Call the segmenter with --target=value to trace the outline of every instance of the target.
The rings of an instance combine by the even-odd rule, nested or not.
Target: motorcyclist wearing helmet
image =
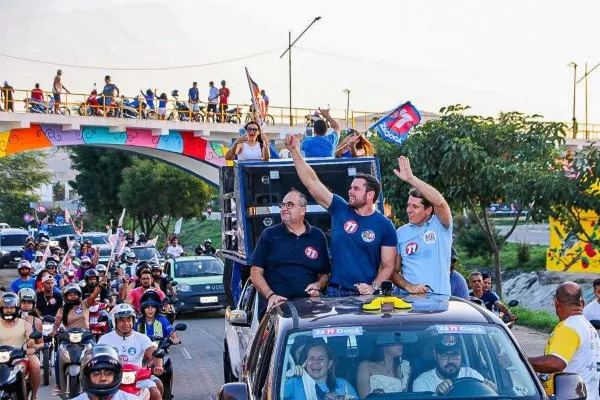
[[[18,348],[22,347],[24,343],[27,343],[27,350],[26,350],[28,362],[26,366],[29,374],[32,390],[32,399],[36,399],[41,379],[40,362],[36,355],[35,357],[34,340],[28,338],[33,331],[31,323],[19,317],[19,308],[20,304],[19,297],[14,293],[6,293],[0,297],[0,345],[6,345]]]
[[[96,271],[97,271],[100,278],[105,277],[107,277],[106,276],[108,269],[106,265],[102,264],[98,264],[96,267]]]
[[[57,287],[62,288],[64,285],[64,281],[62,275],[57,271],[58,267],[58,263],[52,258],[46,261],[46,268],[50,274],[54,279]]]
[[[168,295],[174,295],[175,293],[173,288],[169,280],[163,272],[162,268],[159,264],[153,263],[155,264],[151,264],[151,271],[154,285],[158,285],[161,291]]]
[[[86,285],[82,289],[82,298],[85,299],[91,295],[95,288],[99,286],[100,282],[107,282],[107,277],[101,278],[99,275],[98,271],[94,269],[90,269],[85,272],[84,280]],[[102,302],[112,303],[112,300],[107,285],[101,288],[99,297],[99,301]]]
[[[143,232],[141,232],[138,237],[137,245],[143,245],[147,243],[147,241],[146,234]]]
[[[154,290],[160,298],[161,302],[165,299],[166,295],[160,289],[155,286],[152,286],[152,276],[151,272],[141,272],[140,279],[139,279],[141,286],[134,289],[130,291],[125,301],[127,304],[131,304],[135,309],[136,311],[140,311],[140,306],[141,298],[144,293],[150,289]]]
[[[207,238],[204,243],[203,255],[210,255],[214,256],[216,254],[216,250],[213,246],[212,248],[212,242],[210,238]]]
[[[81,267],[77,269],[76,274],[76,276],[80,282],[82,280],[85,278],[85,274],[88,270],[93,269],[93,265],[94,265],[91,258],[87,256],[83,256],[81,259]]]
[[[154,376],[150,379],[136,383],[138,388],[148,388],[150,392],[150,400],[162,400],[162,384],[156,376],[162,375],[163,371],[163,366],[162,359],[158,358],[154,359],[152,353],[158,348],[147,336],[135,331],[134,328],[136,317],[135,311],[131,305],[125,304],[118,304],[113,309],[110,314],[114,330],[104,335],[99,339],[98,344],[111,346],[115,348],[120,356],[122,362],[142,366],[143,359],[152,360],[148,365],[152,370]]]
[[[120,386],[123,374],[122,364],[119,355],[115,349],[106,345],[96,345],[84,355],[81,366],[82,390],[84,392],[72,400],[134,400],[138,397],[120,390]]]
[[[119,289],[120,295],[124,302],[127,297],[132,290],[141,286],[141,274],[145,272],[150,273],[152,272],[150,264],[146,261],[141,261],[137,266],[135,274],[136,275],[133,279],[129,279],[125,274],[123,285]],[[151,287],[158,289],[161,288],[157,285],[151,282]]]
[[[130,277],[134,275],[136,264],[136,256],[135,252],[131,251],[129,251],[125,253],[124,257],[124,261],[120,266],[123,270],[124,274],[130,276]]]
[[[138,319],[134,328],[138,332],[145,334],[150,337],[155,336],[163,337],[168,337],[172,340],[173,344],[179,344],[180,341],[175,330],[166,317],[158,314],[159,309],[162,307],[162,302],[159,295],[154,290],[148,289],[142,296],[140,301],[141,315]]]
[[[20,302],[20,318],[30,323],[36,331],[41,332],[43,328],[40,313],[35,307],[37,297],[36,292],[29,288],[24,288],[19,291],[18,295]],[[37,339],[34,344],[34,349],[37,351],[41,350],[44,346],[43,338]]]
[[[23,258],[26,260],[31,262],[34,261],[36,252],[35,243],[33,240],[28,240],[25,246],[25,249],[23,254]]]
[[[35,254],[35,258],[33,262],[31,262],[31,265],[34,272],[34,274],[36,274],[41,270],[45,268],[45,263],[43,259],[44,255],[44,253],[43,252],[38,250]]]
[[[32,269],[29,261],[25,260],[20,260],[17,271],[20,277],[12,282],[8,290],[16,294],[21,289],[27,287],[35,290],[35,279],[30,276]]]

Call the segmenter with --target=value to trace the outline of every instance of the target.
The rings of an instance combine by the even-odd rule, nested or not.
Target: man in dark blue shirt
[[[488,310],[493,311],[497,310],[509,316],[511,320],[515,320],[516,316],[510,312],[510,310],[501,302],[499,297],[494,291],[483,292],[483,283],[482,274],[479,272],[473,272],[469,277],[469,281],[472,291],[469,296],[480,298]]]
[[[197,86],[197,82],[193,82],[193,87],[189,89],[188,94],[188,101],[190,105],[190,107],[193,113],[192,116],[193,120],[197,122],[199,121],[199,91]]]
[[[320,296],[322,290],[326,288],[329,274],[331,268],[325,235],[321,230],[308,224],[304,219],[307,202],[305,195],[293,189],[284,197],[280,207],[282,223],[275,225],[264,230],[259,239],[251,260],[251,279],[261,296],[259,300],[259,316],[290,298],[315,297]]]

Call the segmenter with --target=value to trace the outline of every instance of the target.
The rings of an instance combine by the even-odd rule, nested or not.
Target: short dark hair
[[[209,82],[210,85],[214,85],[214,82],[212,81]]]
[[[314,122],[314,131],[316,135],[324,135],[327,131],[327,125],[325,121],[321,119],[319,119]]]
[[[36,83],[35,86],[35,88],[39,88],[39,83]]]
[[[111,79],[110,75],[106,75],[104,79],[107,80],[107,79]]]
[[[193,85],[197,85],[197,82],[193,82]]]
[[[375,192],[374,203],[376,202],[381,192],[381,184],[377,178],[370,174],[357,173],[354,177],[354,179],[365,179],[366,192],[372,191]]]
[[[600,278],[593,280],[593,287],[595,291],[596,289],[596,288],[600,286]]]
[[[491,275],[487,273],[483,273],[481,274],[482,276],[482,280],[483,280],[490,278],[491,280]]]
[[[413,187],[409,191],[408,195],[417,198],[421,199],[422,203],[423,204],[425,208],[434,207],[432,203],[424,197],[424,195],[417,189]]]

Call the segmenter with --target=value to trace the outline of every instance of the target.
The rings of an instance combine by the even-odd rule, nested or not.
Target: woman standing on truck
[[[268,161],[270,158],[270,154],[267,136],[262,132],[260,127],[256,121],[250,121],[245,125],[244,129],[246,133],[237,138],[232,146],[225,155],[225,160],[233,160],[236,155],[238,160],[259,160]]]

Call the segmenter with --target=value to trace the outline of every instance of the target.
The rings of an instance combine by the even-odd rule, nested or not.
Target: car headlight
[[[191,289],[191,285],[183,283],[179,283],[177,286],[177,290],[181,292],[191,292],[192,288]]]
[[[9,383],[15,380],[18,373],[24,371],[25,367],[23,364],[24,363],[19,362],[11,371],[8,377],[7,382],[9,382]]]
[[[136,373],[136,371],[129,371],[127,372],[123,372],[121,384],[126,385],[130,385],[134,383],[135,383]]]
[[[9,255],[10,254],[9,251],[2,250],[1,253],[3,256]]]
[[[5,363],[9,361],[10,359],[10,352],[6,351],[8,352],[0,352],[0,363]]]

